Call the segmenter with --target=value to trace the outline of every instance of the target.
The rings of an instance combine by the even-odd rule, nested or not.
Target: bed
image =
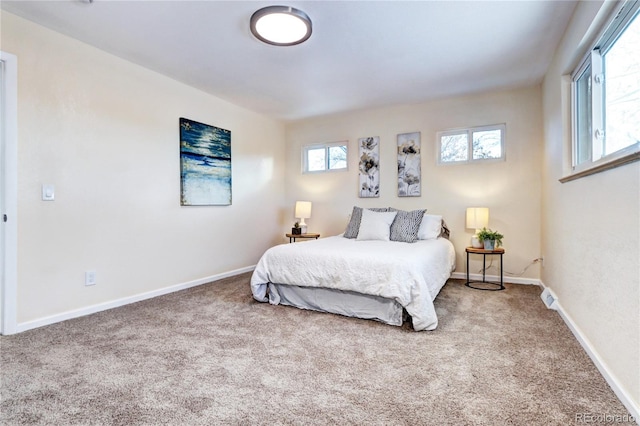
[[[413,242],[390,240],[391,222],[387,225],[387,238],[370,238],[365,225],[370,223],[369,216],[380,217],[365,210],[354,224],[354,214],[344,234],[300,243],[278,245],[267,250],[258,262],[251,279],[251,289],[254,298],[258,301],[375,320],[398,326],[402,325],[405,311],[410,317],[415,331],[436,329],[438,321],[433,302],[455,267],[455,251],[448,238],[448,231],[440,216],[432,217],[432,228],[437,227],[431,238],[419,239],[417,226]],[[386,208],[387,222],[393,216]],[[356,237],[348,237],[356,227]],[[424,209],[414,217],[426,215]]]

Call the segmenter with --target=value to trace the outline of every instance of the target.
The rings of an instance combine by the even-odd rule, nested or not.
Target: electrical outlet
[[[96,284],[96,271],[86,271],[85,274],[85,286],[91,286]]]

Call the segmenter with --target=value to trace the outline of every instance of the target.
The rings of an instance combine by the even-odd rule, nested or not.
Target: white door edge
[[[1,158],[2,174],[0,180],[2,187],[2,212],[0,212],[0,225],[2,229],[0,245],[0,253],[2,265],[0,297],[2,305],[1,334],[6,335],[16,333],[17,325],[17,57],[4,51],[0,51],[0,60],[3,66],[2,93],[2,140],[1,144],[2,154]],[[3,221],[6,214],[7,222]]]

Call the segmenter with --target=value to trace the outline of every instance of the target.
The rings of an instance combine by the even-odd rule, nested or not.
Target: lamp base
[[[474,248],[484,248],[484,246],[483,241],[481,241],[475,236],[474,235],[471,239],[471,246]]]

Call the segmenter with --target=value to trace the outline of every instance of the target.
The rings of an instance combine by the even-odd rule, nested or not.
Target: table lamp
[[[472,207],[466,209],[466,228],[470,228],[475,229],[475,233],[471,240],[471,246],[475,248],[483,248],[483,244],[477,237],[478,232],[483,228],[488,227],[489,215],[489,209],[485,207]]]
[[[302,234],[307,233],[307,225],[304,220],[311,217],[311,211],[312,203],[309,201],[296,201],[295,210],[295,217],[300,219],[300,224]]]

